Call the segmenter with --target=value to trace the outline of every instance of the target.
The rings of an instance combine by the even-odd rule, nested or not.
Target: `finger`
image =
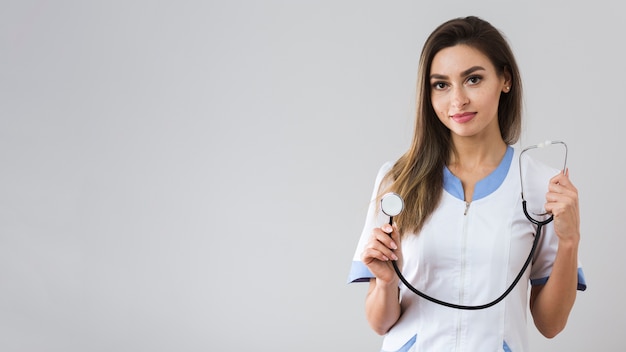
[[[569,169],[565,168],[564,172],[558,174],[551,178],[549,184],[557,184],[565,187],[572,190],[576,191],[576,187],[574,185],[571,181],[570,176]]]
[[[578,199],[578,191],[573,184],[568,184],[566,185],[558,183],[559,184],[550,184],[548,188],[548,192],[546,196],[547,200],[549,196],[555,197],[565,197],[571,199],[575,201]],[[557,199],[552,199],[555,200]]]
[[[570,205],[575,205],[578,201],[577,193],[573,191],[563,188],[556,188],[547,193],[545,198],[547,202],[552,203],[562,203]]]
[[[561,215],[565,210],[565,207],[563,203],[555,202],[549,202],[545,204],[544,209],[549,213],[556,217]]]
[[[394,251],[395,243],[391,242],[389,245],[389,235],[385,235],[381,238],[377,236],[377,241],[373,242],[373,246],[372,248],[378,251],[387,258],[393,260],[397,260],[398,258]]]
[[[566,190],[562,193],[554,192],[548,192],[546,195],[546,202],[544,208],[547,212],[551,213],[556,216],[557,216],[568,211],[578,211],[578,200],[576,192]]]
[[[370,264],[375,261],[385,262],[389,262],[390,258],[386,256],[381,252],[377,250],[369,248],[367,248],[363,251],[361,261],[367,265]]]
[[[570,199],[575,202],[578,198],[578,191],[573,184],[551,183],[548,187],[548,191],[546,195],[546,199],[552,201],[557,201],[561,199],[565,200]],[[565,197],[565,199],[562,198]]]
[[[382,244],[376,241],[372,241],[365,249],[362,255],[362,259],[364,263],[371,263],[373,259],[377,259],[377,260],[385,262],[391,260],[396,260],[398,259],[394,252],[390,249]]]
[[[385,257],[390,258],[395,260],[395,256],[394,251],[397,247],[396,242],[386,233],[380,228],[374,228],[367,245],[366,246],[367,249],[378,252]],[[384,260],[386,259],[376,253],[372,254],[379,260]]]
[[[378,233],[377,238],[388,247],[394,250],[398,248],[398,243],[395,241],[398,239],[397,235],[397,231],[394,231],[394,227],[388,224],[384,224],[380,229],[381,234],[383,235],[379,234]]]
[[[551,178],[549,183],[552,185],[553,184],[559,184],[564,185],[568,183],[568,178],[566,174],[562,173],[558,173],[558,174],[554,176]]]

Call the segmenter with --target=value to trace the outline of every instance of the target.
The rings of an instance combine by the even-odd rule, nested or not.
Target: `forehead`
[[[495,69],[489,58],[479,50],[471,46],[463,44],[459,44],[454,46],[445,48],[436,53],[432,61],[430,75],[434,74],[451,76],[452,75],[456,75],[472,67],[479,66],[495,72]]]

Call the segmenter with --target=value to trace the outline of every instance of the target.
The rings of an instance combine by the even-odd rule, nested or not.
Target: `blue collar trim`
[[[508,146],[505,154],[501,162],[497,168],[485,178],[476,183],[472,200],[477,200],[485,197],[494,192],[503,182],[508,172],[513,158],[514,150],[511,146]],[[450,171],[447,166],[444,169],[444,189],[453,196],[461,200],[465,200],[463,187],[461,181],[454,175]]]

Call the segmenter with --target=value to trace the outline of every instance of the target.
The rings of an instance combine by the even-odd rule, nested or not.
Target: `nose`
[[[453,107],[457,109],[461,109],[462,108],[469,103],[469,98],[466,93],[463,87],[453,87],[451,91],[451,102]]]

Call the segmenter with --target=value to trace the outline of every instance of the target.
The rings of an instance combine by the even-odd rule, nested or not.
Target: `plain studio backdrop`
[[[579,296],[566,330],[550,341],[536,333],[529,317],[532,351],[610,350],[623,346],[623,322],[626,316],[623,237],[624,195],[622,136],[626,73],[622,38],[626,28],[618,2],[421,1],[61,1],[1,0],[0,11],[0,351],[378,351],[382,339],[371,331],[364,317],[365,284],[345,284],[379,165],[398,157],[409,145],[413,123],[413,109],[418,56],[427,35],[441,22],[457,16],[478,15],[503,30],[517,56],[525,89],[524,146],[550,139],[568,142],[571,177],[580,191],[582,231],[580,256],[590,288]]]

